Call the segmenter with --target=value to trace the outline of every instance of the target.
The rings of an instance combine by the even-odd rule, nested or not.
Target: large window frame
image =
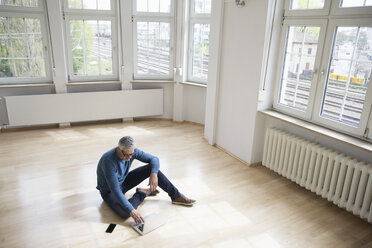
[[[372,27],[372,7],[362,7],[340,8],[340,0],[325,0],[324,9],[298,10],[289,10],[290,0],[285,0],[285,13],[282,30],[279,49],[278,64],[276,75],[276,82],[273,100],[273,108],[279,111],[292,116],[309,121],[314,123],[346,134],[364,139],[367,138],[367,128],[371,127],[372,118],[369,113],[372,107],[372,75],[370,75],[362,112],[359,123],[357,127],[322,117],[321,115],[323,100],[326,91],[325,87],[327,82],[330,67],[329,65],[335,37],[335,31],[337,26],[351,26]],[[289,26],[313,25],[317,24],[321,27],[316,56],[313,71],[313,75],[308,103],[306,112],[301,111],[289,106],[284,105],[279,103],[280,94],[283,69],[287,39],[287,31]],[[358,10],[363,10],[361,15],[356,15]],[[368,135],[368,138],[372,138],[371,130]]]
[[[188,35],[187,62],[187,81],[204,84],[207,84],[208,80],[208,74],[206,79],[199,77],[193,75],[193,57],[194,53],[193,49],[194,41],[194,25],[197,24],[210,24],[211,13],[195,13],[194,9],[196,8],[194,6],[195,0],[190,0],[189,21]]]
[[[324,7],[321,9],[290,9],[291,4],[293,0],[285,0],[285,11],[284,16],[288,17],[291,16],[324,16],[328,15],[330,10],[331,2],[330,0],[324,0]]]
[[[73,82],[106,81],[115,80],[119,79],[118,71],[119,63],[118,55],[119,51],[118,46],[118,41],[117,14],[115,10],[117,9],[117,1],[113,0],[109,0],[111,4],[111,10],[80,9],[74,9],[68,7],[68,0],[64,0],[63,3],[64,15],[65,39],[66,49],[68,64],[68,73],[69,81],[73,83]],[[70,20],[81,20],[88,21],[92,20],[99,21],[111,21],[111,33],[112,45],[111,49],[112,63],[112,75],[74,75],[72,53],[72,42],[70,30]]]
[[[133,8],[132,17],[132,26],[133,34],[132,32],[133,42],[133,80],[174,80],[175,53],[176,36],[175,31],[175,16],[176,3],[174,0],[170,0],[170,13],[160,12],[141,12],[137,11],[137,1],[133,0],[132,4]],[[137,22],[158,22],[169,23],[170,27],[170,37],[169,44],[170,48],[169,53],[169,72],[167,75],[151,74],[152,73],[144,74],[138,73],[138,60],[137,45],[138,47],[137,38]]]
[[[318,90],[316,95],[316,99],[314,108],[319,111],[314,111],[313,114],[312,119],[319,124],[332,128],[338,129],[350,134],[353,134],[359,136],[363,136],[364,132],[367,127],[368,118],[369,110],[372,104],[372,77],[370,74],[370,79],[367,90],[367,94],[366,94],[360,121],[358,128],[350,126],[324,118],[320,116],[321,106],[324,98],[324,94],[323,90]],[[330,73],[329,69],[330,69],[329,63],[331,56],[332,49],[334,41],[333,39],[328,39],[325,44],[324,49],[327,53],[324,53],[321,67],[321,70],[318,89],[324,89],[327,82],[328,74]],[[336,26],[348,26],[352,27],[357,26],[367,26],[372,27],[372,17],[367,19],[352,19],[330,20],[328,24],[329,35],[335,36]]]
[[[0,84],[28,84],[47,83],[51,83],[52,79],[51,70],[51,55],[49,41],[49,34],[47,26],[47,21],[45,15],[45,6],[43,0],[38,0],[38,7],[26,7],[1,5],[0,12],[0,16],[4,17],[21,18],[34,18],[40,20],[41,36],[43,51],[45,75],[44,77],[8,77],[0,78]]]
[[[279,57],[282,58],[278,67],[277,77],[278,79],[276,86],[275,92],[279,92],[274,95],[274,108],[283,111],[288,111],[293,115],[307,119],[311,117],[313,109],[312,107],[313,105],[318,78],[318,73],[320,65],[321,59],[322,49],[324,42],[325,36],[326,20],[317,20],[314,19],[310,20],[285,20],[283,24],[283,28],[281,36],[280,55]],[[278,103],[280,99],[281,83],[282,74],[285,61],[285,52],[287,41],[287,31],[290,26],[316,26],[320,27],[320,33],[318,42],[317,51],[315,58],[314,69],[311,85],[309,97],[308,104],[306,112],[301,111],[294,108],[283,105]]]

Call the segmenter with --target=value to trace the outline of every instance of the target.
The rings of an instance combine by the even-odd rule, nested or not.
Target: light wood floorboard
[[[261,166],[249,167],[220,150],[209,145],[203,138],[203,127],[186,123],[174,123],[170,121],[136,121],[132,123],[117,123],[81,126],[64,129],[48,129],[0,133],[0,247],[229,247],[338,247],[372,247],[372,225]],[[167,224],[145,236],[140,236],[129,227],[130,219],[124,220],[114,214],[102,200],[96,188],[96,168],[97,162],[103,153],[116,145],[119,138],[128,134],[135,138],[138,147],[159,157],[161,169],[184,194],[198,201],[192,208],[172,205],[167,195],[163,192],[156,197],[148,198],[138,209],[144,216],[153,212],[164,212],[168,214]],[[119,224],[112,234],[104,233],[109,223]],[[135,162],[132,167],[137,167],[141,163]],[[126,196],[133,195],[132,190]],[[141,185],[146,186],[147,180]]]

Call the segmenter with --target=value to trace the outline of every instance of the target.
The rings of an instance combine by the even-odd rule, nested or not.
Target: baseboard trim
[[[222,151],[226,153],[232,157],[238,160],[244,164],[250,167],[255,167],[260,166],[263,164],[260,162],[250,164],[245,161],[237,156],[233,154],[225,149],[216,144],[214,146]]]

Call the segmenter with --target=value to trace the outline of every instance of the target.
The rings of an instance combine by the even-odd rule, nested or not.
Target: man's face
[[[124,150],[120,149],[120,150],[123,156],[123,158],[125,161],[129,161],[132,156],[133,156],[134,152],[134,148],[130,149],[122,149]]]

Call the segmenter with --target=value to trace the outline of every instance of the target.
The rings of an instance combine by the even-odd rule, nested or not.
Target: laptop
[[[139,234],[144,235],[152,231],[165,224],[166,220],[167,220],[166,216],[164,214],[160,214],[154,213],[144,217],[145,223],[142,223],[136,224],[134,221],[129,224],[139,233]]]

